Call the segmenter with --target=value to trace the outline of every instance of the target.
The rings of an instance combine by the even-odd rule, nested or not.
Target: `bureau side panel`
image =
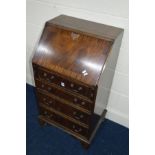
[[[118,57],[121,44],[123,33],[123,31],[116,39],[112,47],[109,55],[107,59],[102,72],[99,81],[98,86],[98,90],[96,100],[94,111],[96,113],[100,115],[106,107],[108,102],[109,96],[110,91],[114,75],[115,69],[117,62]]]

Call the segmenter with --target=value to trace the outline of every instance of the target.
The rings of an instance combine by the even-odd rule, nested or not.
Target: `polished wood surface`
[[[38,79],[49,82],[49,83],[57,85],[57,87],[61,87],[69,91],[71,91],[79,94],[87,98],[89,99],[87,100],[94,100],[95,95],[96,87],[89,87],[85,85],[83,85],[74,81],[71,79],[64,78],[64,76],[60,75],[57,74],[51,71],[46,70],[48,69],[44,69],[40,67],[39,66],[37,73],[37,75]]]
[[[69,116],[77,122],[77,121],[81,123],[83,123],[86,125],[84,126],[89,126],[90,118],[89,114],[86,113],[81,111],[81,110],[75,108],[71,106],[69,105],[71,104],[65,104],[64,102],[57,99],[53,97],[53,98],[48,96],[44,94],[39,91],[38,92],[39,104],[43,107],[50,109],[55,111],[55,110],[59,112],[59,114],[60,114],[64,115]]]
[[[51,26],[46,25],[44,30],[38,46],[37,46],[35,54],[33,59],[33,63],[38,64],[46,68],[48,68],[59,73],[71,78],[75,79],[89,85],[96,86],[101,73],[103,67],[110,51],[110,49],[112,45],[112,41],[108,41],[89,36],[87,36],[81,33],[77,33],[72,31],[63,29],[58,27],[54,25],[49,25]]]
[[[32,61],[36,91],[36,95],[38,103],[39,115],[39,121],[42,127],[47,123],[57,127],[72,135],[81,141],[81,144],[86,148],[88,148],[106,114],[106,109],[103,110],[101,116],[96,116],[94,113],[98,92],[100,86],[101,78],[106,81],[101,75],[103,75],[104,68],[111,51],[114,46],[116,37],[124,30],[118,28],[83,20],[67,16],[61,15],[47,22],[46,23],[39,42],[35,50],[35,53]],[[110,82],[112,83],[111,77]]]
[[[83,99],[79,99],[78,97],[74,99],[74,96],[69,95],[68,98],[67,100],[67,98],[63,98],[63,91],[61,95],[60,93],[61,99],[60,97],[53,94],[47,92],[41,89],[37,88],[36,91],[38,95],[38,99],[39,98],[39,94],[41,93],[43,94],[47,94],[45,95],[51,99],[54,99],[59,101],[63,103],[64,104],[69,105],[69,106],[79,110],[87,114],[91,114],[92,113],[91,110],[93,109],[91,103],[87,102],[86,103]]]
[[[93,107],[94,102],[90,102],[92,101],[86,99],[81,96],[79,96],[73,93],[71,93],[68,91],[63,90],[65,89],[59,88],[56,86],[52,84],[52,85],[46,82],[41,81],[40,82],[37,78],[35,84],[36,82],[37,89],[47,92],[45,93],[53,96],[58,96],[55,98],[57,98],[65,103],[66,100],[71,106],[71,104],[76,105],[76,107],[78,106],[88,111],[87,113],[92,112],[90,111],[94,108]]]
[[[89,135],[89,130],[87,128],[77,124],[78,123],[75,123],[70,120],[69,120],[61,115],[54,113],[56,112],[52,112],[48,109],[42,108],[40,110],[40,115],[41,113],[40,117],[47,121],[52,122],[50,123],[54,122],[56,124],[60,124],[65,127],[67,127],[67,129],[72,131],[73,133],[78,134],[86,138],[87,139]]]
[[[82,33],[90,36],[94,36],[96,38],[101,38],[101,39],[114,41],[117,37],[123,30],[123,29],[103,24],[90,21],[77,18],[69,16],[63,15],[61,15],[53,19],[48,21],[47,24],[48,25],[53,24],[57,26],[62,28],[71,30],[79,32],[83,32]]]

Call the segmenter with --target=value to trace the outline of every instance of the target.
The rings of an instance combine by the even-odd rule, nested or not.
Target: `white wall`
[[[126,29],[125,30],[118,60],[117,64],[114,78],[110,95],[108,106],[108,112],[106,117],[118,123],[128,127],[129,119],[129,106],[128,83],[128,77],[129,79],[128,72],[129,68],[128,67],[128,54],[129,56],[128,45],[129,41],[128,40],[128,0],[69,0],[27,0],[27,23],[26,21],[27,27],[27,67],[26,71],[27,75],[27,83],[34,85],[33,77],[32,74],[31,59],[33,55],[34,48],[39,38],[45,22],[50,19],[61,14],[64,14],[93,21],[102,23],[122,28]],[[115,70],[110,70],[113,71]]]

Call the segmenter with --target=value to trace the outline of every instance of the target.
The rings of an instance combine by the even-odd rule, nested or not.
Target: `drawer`
[[[55,100],[48,96],[44,94],[37,90],[37,95],[39,104],[42,104],[50,108],[56,109],[55,108],[55,103],[56,105]]]
[[[91,115],[89,115],[81,111],[74,108],[73,107],[63,103],[61,101],[57,100],[52,97],[50,97],[42,93],[41,94],[38,90],[37,95],[39,99],[39,103],[40,103],[48,108],[49,106],[49,108],[53,108],[53,109],[66,115],[69,116],[74,119],[83,123],[87,125],[89,125]]]
[[[63,126],[68,129],[77,134],[79,134],[86,137],[88,136],[88,131],[89,131],[88,129],[74,123],[70,121],[65,118],[62,118],[64,117],[58,115],[53,112],[47,110],[43,108],[40,108],[40,116],[42,116],[49,121],[54,121],[54,122]]]
[[[59,97],[60,98],[61,98],[69,102],[70,103],[83,108],[89,111],[92,111],[93,107],[92,103],[86,100],[84,100],[84,99],[74,95],[75,94],[71,94],[68,92],[64,91],[61,89],[55,87],[44,82],[37,80],[35,80],[35,85],[36,83],[37,88],[39,88],[47,92]]]
[[[52,83],[62,88],[68,89],[69,90],[73,92],[79,93],[79,94],[89,98],[89,99],[94,100],[95,96],[96,96],[95,89],[94,87],[89,87],[79,84],[76,83],[72,81],[66,79],[52,72],[48,72],[48,71],[44,69],[38,68],[37,75],[40,80],[44,80],[50,83]]]
[[[55,113],[53,113],[41,107],[40,108],[40,115],[43,116],[45,116],[43,117],[49,120],[54,120],[52,121],[56,120],[55,121],[58,119],[56,114],[55,116]]]

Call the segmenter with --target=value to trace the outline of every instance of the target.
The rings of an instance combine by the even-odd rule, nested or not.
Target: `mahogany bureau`
[[[108,102],[109,94],[114,74],[114,71],[110,73],[110,70],[115,70],[115,68],[123,34],[123,29],[92,22],[84,20],[63,15],[61,15],[51,20],[47,21],[43,30],[42,34],[35,51],[32,62],[34,74],[34,78],[36,87],[36,93],[39,110],[39,120],[42,126],[47,123],[61,129],[79,139],[82,145],[87,148],[91,142],[96,132],[104,118],[106,113],[106,107]]]

